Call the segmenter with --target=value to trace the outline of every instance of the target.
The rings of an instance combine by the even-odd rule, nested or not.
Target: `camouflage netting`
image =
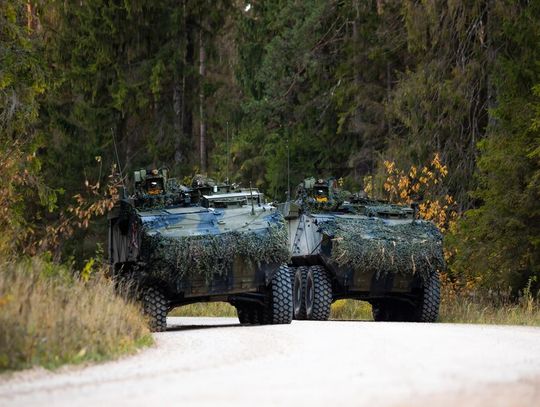
[[[336,218],[321,224],[320,230],[331,237],[333,242],[332,255],[332,260],[342,267],[351,267],[355,270],[380,274],[390,273],[414,275],[419,273],[423,278],[427,277],[432,270],[442,270],[445,266],[442,247],[442,235],[432,223],[421,221],[391,224],[385,222],[379,218],[343,219]]]
[[[255,265],[259,263],[287,263],[290,255],[287,240],[287,235],[285,226],[281,223],[276,225],[271,225],[265,230],[245,232],[235,231],[214,235],[169,238],[158,234],[151,236],[143,233],[142,242],[142,252],[147,254],[144,260],[147,264],[147,270],[157,278],[171,282],[175,282],[185,277],[204,276],[208,282],[215,275],[225,276],[232,268],[234,260],[239,257]]]

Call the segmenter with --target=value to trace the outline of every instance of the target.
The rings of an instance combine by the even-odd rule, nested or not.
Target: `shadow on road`
[[[186,324],[187,325],[173,324],[167,326],[167,332],[177,332],[197,330],[211,329],[220,328],[241,327],[246,328],[252,327],[268,326],[270,325],[249,325],[247,324],[243,325],[239,323],[230,323],[228,324]],[[354,320],[336,320],[320,321],[321,322],[341,322],[372,323],[376,321],[371,320]],[[304,321],[293,321],[296,323],[303,323]],[[319,321],[305,321],[311,323]]]
[[[375,322],[374,320],[364,319],[330,319],[327,321],[332,322]]]
[[[238,323],[233,324],[217,324],[213,325],[207,324],[196,325],[192,324],[188,325],[169,325],[167,328],[167,332],[178,332],[183,331],[198,330],[218,328],[241,327],[246,327],[245,325],[241,325]]]

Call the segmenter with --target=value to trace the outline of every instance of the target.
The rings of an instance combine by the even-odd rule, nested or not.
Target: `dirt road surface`
[[[540,328],[433,324],[421,324],[329,321],[325,322],[297,321],[285,326],[241,326],[233,318],[168,318],[169,330],[155,335],[156,346],[130,357],[102,364],[63,368],[54,372],[37,369],[0,376],[0,406],[83,406],[102,407],[112,405],[147,406],[182,405],[208,406],[277,405],[318,406],[540,406]]]

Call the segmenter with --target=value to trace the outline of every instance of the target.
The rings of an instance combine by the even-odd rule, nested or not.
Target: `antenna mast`
[[[115,134],[113,128],[111,128],[111,131],[113,142],[118,168],[118,170],[120,174],[123,192],[122,190],[122,198],[126,198],[126,187],[124,181],[124,177],[122,168],[118,152]]]
[[[229,123],[227,120],[226,125],[226,137],[227,149],[226,168],[226,177],[227,183],[230,183],[229,176],[229,161],[230,153],[229,134]]]
[[[287,201],[290,201],[291,197],[290,196],[290,153],[289,140],[287,137],[286,141],[287,155]]]
[[[251,210],[251,215],[254,216],[255,214],[253,198],[252,185],[250,180],[249,186],[250,190]]]

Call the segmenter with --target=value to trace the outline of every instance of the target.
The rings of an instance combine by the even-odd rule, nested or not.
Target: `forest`
[[[457,283],[518,292],[540,289],[540,2],[523,0],[365,0],[159,0],[148,2],[137,0],[1,0],[0,11],[0,250],[5,258],[45,256],[55,262],[88,266],[88,259],[102,258],[106,239],[106,213],[118,191],[117,176],[120,168],[129,186],[132,171],[148,167],[166,167],[181,180],[202,172],[216,179],[255,185],[276,201],[285,201],[287,190],[308,176],[340,178],[351,191],[367,190],[373,197],[408,204],[414,200],[424,204],[426,217],[434,211],[444,232],[449,279]]]

